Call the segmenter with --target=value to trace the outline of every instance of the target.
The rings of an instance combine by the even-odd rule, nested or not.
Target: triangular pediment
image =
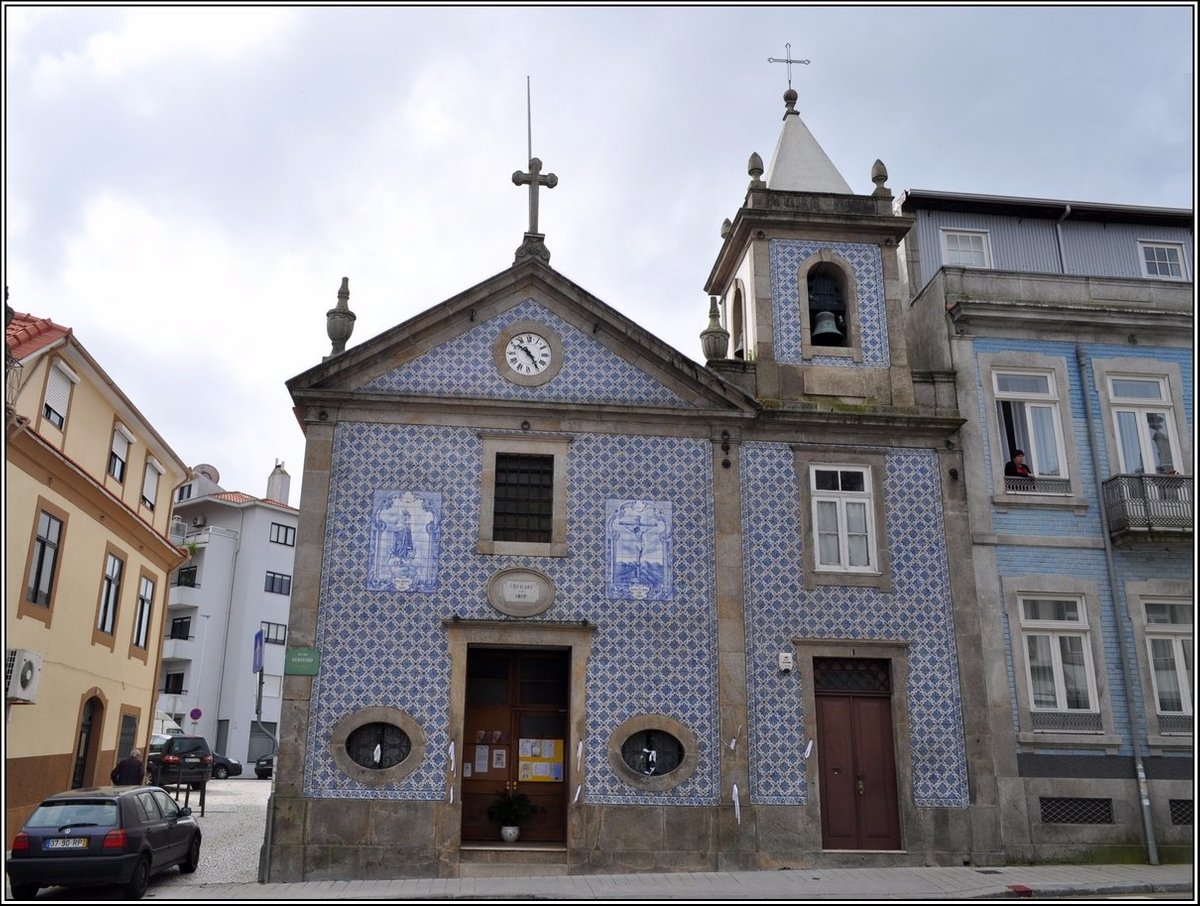
[[[539,263],[522,263],[323,363],[288,382],[295,398],[330,391],[344,398],[346,394],[465,401],[525,402],[575,406],[614,406],[679,410],[753,409],[754,401],[547,266]],[[539,329],[553,346],[557,360],[553,377],[539,382],[516,375],[503,362],[504,341],[516,331]]]

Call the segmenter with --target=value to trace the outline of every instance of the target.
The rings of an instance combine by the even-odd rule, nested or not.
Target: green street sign
[[[318,674],[320,657],[318,649],[311,647],[292,648],[286,652],[284,674],[292,675],[314,676]]]

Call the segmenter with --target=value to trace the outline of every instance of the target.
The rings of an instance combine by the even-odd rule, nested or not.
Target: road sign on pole
[[[263,670],[264,631],[261,629],[256,632],[254,637],[253,660],[252,672],[261,674]]]

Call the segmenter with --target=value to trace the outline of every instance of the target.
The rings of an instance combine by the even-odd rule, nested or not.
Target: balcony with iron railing
[[[1108,530],[1115,544],[1123,546],[1145,543],[1191,543],[1193,536],[1194,507],[1193,476],[1166,474],[1122,474],[1114,476],[1103,482],[1104,503],[1108,521]]]

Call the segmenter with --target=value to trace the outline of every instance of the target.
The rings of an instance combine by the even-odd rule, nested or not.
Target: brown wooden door
[[[487,818],[487,810],[500,790],[508,789],[525,794],[542,810],[521,824],[520,842],[565,842],[569,758],[568,715],[570,662],[567,650],[470,648],[468,652],[463,754],[459,758],[462,781],[462,840],[480,842],[499,842],[499,826]]]
[[[888,662],[853,659],[814,659],[817,733],[820,765],[822,844],[825,849],[899,850],[900,836]]]

